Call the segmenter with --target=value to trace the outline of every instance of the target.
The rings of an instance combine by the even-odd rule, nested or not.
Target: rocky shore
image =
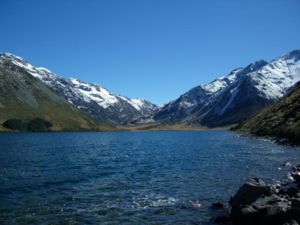
[[[268,185],[262,180],[258,178],[253,178],[249,180],[243,185],[239,189],[229,200],[229,208],[227,212],[212,219],[212,222],[219,224],[246,225],[296,225],[300,224],[300,164],[291,168],[293,170],[287,174],[287,181],[280,184]]]

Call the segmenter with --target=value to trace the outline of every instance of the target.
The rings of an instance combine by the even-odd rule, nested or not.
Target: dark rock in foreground
[[[211,208],[214,209],[223,209],[224,207],[224,205],[222,203],[218,202],[214,202],[213,204],[212,202]]]
[[[213,223],[218,224],[228,224],[230,222],[230,218],[228,214],[223,214],[225,215],[220,215],[213,219],[212,220]]]
[[[212,221],[219,224],[226,224],[230,223],[234,225],[293,225],[300,224],[300,165],[297,166],[293,167],[293,173],[288,174],[289,182],[274,186],[267,185],[260,179],[256,178],[252,178],[241,187],[234,196],[232,196],[229,202],[231,208],[229,212],[229,216],[223,214]]]

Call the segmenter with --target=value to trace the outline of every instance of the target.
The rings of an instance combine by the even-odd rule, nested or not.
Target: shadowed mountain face
[[[152,115],[158,110],[159,107],[146,100],[142,99],[130,99],[126,97],[112,93],[106,89],[96,84],[84,82],[74,78],[66,79],[58,76],[45,68],[39,67],[35,67],[20,57],[7,53],[5,53],[0,55],[0,59],[4,60],[12,65],[16,67],[21,68],[29,74],[35,77],[51,88],[56,93],[77,108],[84,111],[99,121],[107,121],[113,124],[122,124],[139,123],[151,120]]]
[[[234,70],[228,75],[215,80],[208,84],[198,86],[185,93],[177,99],[165,105],[159,112],[155,114],[154,119],[163,123],[182,123],[190,125],[196,124],[211,127],[223,126],[237,123],[252,115],[267,106],[275,102],[287,93],[288,90],[300,80],[300,50],[296,50],[277,58],[269,63],[262,60],[249,65],[244,68],[239,68]]]
[[[268,107],[257,114],[251,118],[245,121],[238,125],[235,129],[244,132],[248,132],[254,135],[261,136],[269,136],[274,137],[278,139],[284,139],[290,143],[300,145],[300,83],[295,85],[295,86],[288,95],[284,97],[278,102]]]
[[[9,119],[20,119],[28,122],[36,118],[42,118],[52,124],[51,130],[88,130],[111,129],[111,126],[97,122],[85,113],[77,109],[62,98],[41,81],[30,74],[23,68],[13,64],[8,60],[0,57],[0,122],[1,124]]]

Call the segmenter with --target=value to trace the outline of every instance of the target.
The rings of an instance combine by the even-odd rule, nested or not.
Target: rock
[[[229,204],[233,207],[239,207],[243,205],[249,205],[255,201],[258,198],[262,196],[271,195],[272,193],[271,188],[265,184],[263,180],[256,178],[252,178],[243,185],[238,191],[230,200]]]
[[[291,202],[292,206],[292,208],[300,208],[300,198],[292,198]]]
[[[291,167],[293,165],[289,162],[287,161],[282,165],[285,167]]]
[[[212,220],[213,223],[218,224],[228,224],[230,221],[229,215],[227,214],[222,214],[224,215],[220,215],[216,217],[213,219]]]
[[[214,209],[223,209],[224,207],[224,205],[222,203],[218,202],[214,202],[213,204],[212,202],[211,208]]]
[[[185,209],[198,209],[202,207],[201,203],[197,200],[195,201],[190,201],[183,203],[180,207],[180,208]]]
[[[300,225],[294,220],[290,220],[292,221],[285,222],[283,225]]]
[[[237,205],[233,206],[231,210],[230,215],[231,220],[234,225],[269,225],[267,224],[274,225],[281,225],[287,219],[286,216],[287,211],[291,208],[291,202],[284,198],[276,194],[272,194],[270,195],[261,195],[254,201],[249,204]]]
[[[300,172],[300,164],[293,166],[293,172],[298,172],[296,171]]]
[[[297,184],[300,184],[300,171],[293,171],[295,172],[291,173],[291,175]]]
[[[293,182],[288,182],[290,183],[286,183],[282,185],[281,186],[279,190],[279,194],[284,194],[290,196],[295,196],[297,194],[298,190],[297,184],[296,184]]]
[[[202,207],[201,203],[198,201],[192,201],[191,204],[192,208],[196,208],[194,209],[201,208]]]
[[[262,180],[255,178],[251,179],[244,184],[230,200],[231,209],[228,217],[223,215],[219,217],[215,218],[214,222],[218,222],[222,224],[228,223],[225,218],[229,219],[229,224],[236,225],[300,225],[300,164],[293,167],[293,172],[288,174],[289,181],[282,184],[275,184],[271,186],[266,185]],[[211,207],[214,208],[214,203]]]
[[[286,213],[286,218],[289,220],[293,220],[300,224],[300,208],[290,208]]]
[[[281,185],[279,184],[275,184],[270,186],[272,194],[273,193],[279,193],[281,189]]]
[[[288,173],[287,176],[287,178],[289,182],[293,182],[294,180],[294,179],[291,174],[292,173]]]
[[[256,222],[258,221],[261,221],[263,217],[263,214],[261,210],[260,212],[252,206],[251,205],[247,205],[242,208],[233,208],[230,213],[230,218],[232,222],[233,225],[260,225]]]

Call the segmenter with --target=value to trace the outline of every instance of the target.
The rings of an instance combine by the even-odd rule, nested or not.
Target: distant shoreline
[[[149,124],[144,124],[133,126],[120,126],[113,129],[105,129],[99,130],[101,129],[91,130],[86,129],[72,130],[52,130],[35,132],[29,131],[24,131],[14,130],[8,129],[0,125],[0,133],[52,133],[75,132],[136,132],[169,131],[230,131],[235,133],[241,136],[258,139],[263,139],[282,145],[286,145],[294,147],[299,147],[299,145],[296,145],[290,142],[286,139],[270,136],[260,136],[243,131],[236,130],[232,129],[235,125],[220,127],[216,127],[212,128],[203,126],[189,126],[182,124],[164,125],[156,123]]]
[[[213,128],[201,126],[189,126],[181,124],[168,125],[164,125],[155,123],[151,124],[144,124],[133,126],[121,126],[117,127],[114,129],[107,129],[99,130],[101,129],[91,130],[84,129],[74,130],[53,130],[45,131],[42,133],[61,132],[122,132],[149,131],[206,131],[213,130],[211,131],[220,130],[230,130],[230,126],[222,127],[215,127]],[[9,132],[16,133],[34,133],[36,132],[26,131],[21,131],[8,129],[2,126],[0,126],[0,133],[5,133]]]

